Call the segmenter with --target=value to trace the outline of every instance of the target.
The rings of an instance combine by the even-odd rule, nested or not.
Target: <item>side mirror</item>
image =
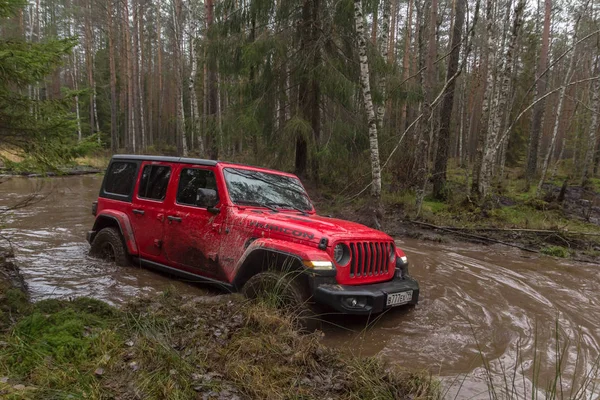
[[[216,190],[203,188],[198,188],[196,198],[196,206],[205,208],[209,209],[213,208],[218,202],[218,198]]]

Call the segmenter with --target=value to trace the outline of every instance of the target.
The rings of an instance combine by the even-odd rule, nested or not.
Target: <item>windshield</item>
[[[236,204],[243,205],[255,205],[270,208],[287,208],[310,212],[313,208],[308,196],[297,178],[262,172],[233,168],[225,168],[224,175],[231,200]]]

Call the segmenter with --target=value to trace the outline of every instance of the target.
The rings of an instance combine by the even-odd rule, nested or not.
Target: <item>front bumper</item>
[[[412,291],[412,299],[407,304],[415,305],[418,303],[419,291],[419,285],[417,281],[409,277],[401,278],[396,276],[393,280],[381,283],[355,286],[343,285],[329,283],[315,284],[313,291],[313,298],[316,302],[330,307],[339,312],[346,314],[365,315],[373,313],[379,313],[387,309],[395,307],[386,305],[388,295]],[[356,300],[356,305],[352,307],[353,300]]]

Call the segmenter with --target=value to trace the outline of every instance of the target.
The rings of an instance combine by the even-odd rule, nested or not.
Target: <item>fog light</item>
[[[364,308],[366,305],[366,298],[364,297],[348,297],[344,300],[347,306],[347,307],[354,308]]]

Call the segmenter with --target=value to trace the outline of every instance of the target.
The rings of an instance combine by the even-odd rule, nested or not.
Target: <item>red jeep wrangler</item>
[[[93,203],[94,225],[87,237],[93,255],[114,260],[119,266],[131,262],[155,268],[196,281],[212,282],[230,291],[241,291],[249,297],[255,297],[270,286],[285,281],[284,290],[297,307],[326,306],[342,313],[359,314],[379,313],[393,306],[418,303],[419,284],[409,276],[406,256],[387,234],[353,222],[318,216],[300,180],[292,174],[249,166],[201,159],[129,155],[115,155],[109,164],[97,202]]]

